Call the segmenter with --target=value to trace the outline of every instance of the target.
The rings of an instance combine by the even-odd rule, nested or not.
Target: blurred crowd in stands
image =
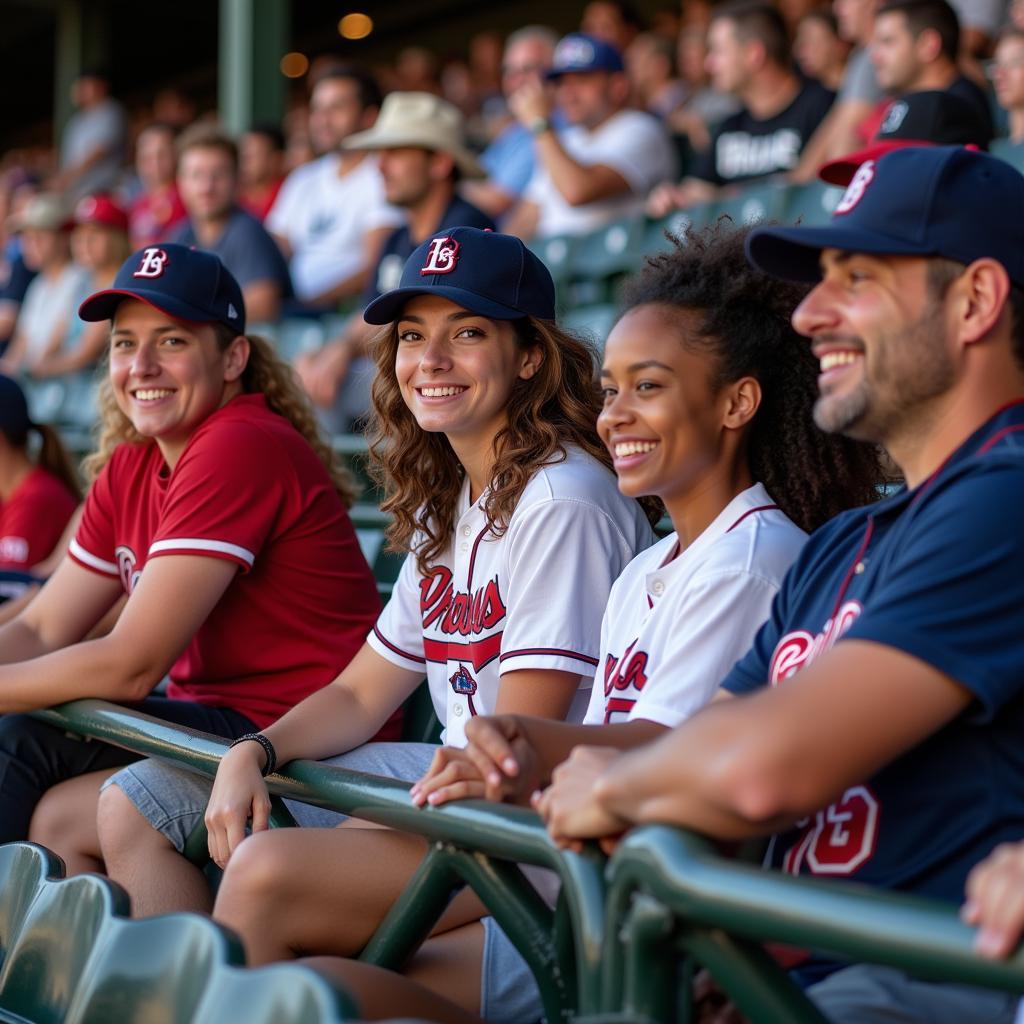
[[[366,69],[326,55],[316,59],[282,124],[256,124],[234,139],[184,95],[164,90],[146,111],[125,111],[102,69],[89,69],[73,85],[74,113],[55,152],[8,152],[0,161],[0,372],[38,378],[90,371],[105,351],[102,328],[77,319],[78,302],[111,281],[119,264],[134,248],[175,241],[216,251],[242,284],[250,322],[274,339],[285,325],[328,319],[329,328],[294,352],[295,368],[331,431],[357,425],[368,401],[367,329],[358,313],[368,301],[395,284],[406,256],[431,235],[454,225],[492,226],[528,240],[589,234],[622,217],[661,217],[762,181],[810,182],[830,160],[908,141],[987,146],[998,136],[1024,143],[1024,0],[804,0],[761,2],[690,0],[643,20],[626,0],[592,0],[581,8],[579,31],[561,38],[544,26],[525,26],[504,39],[490,32],[474,36],[464,57],[450,60],[411,45],[387,68]]]

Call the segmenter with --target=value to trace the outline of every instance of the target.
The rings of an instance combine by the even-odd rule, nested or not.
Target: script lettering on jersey
[[[447,635],[471,636],[480,634],[495,627],[505,618],[506,610],[496,577],[471,593],[455,590],[451,571],[445,567],[437,567],[420,582],[420,604],[424,630],[436,624],[440,631]]]
[[[125,545],[121,545],[116,548],[115,554],[120,578],[125,594],[131,595],[141,575],[141,570],[136,571],[137,559],[131,548]]]
[[[614,714],[629,714],[637,698],[613,697],[613,692],[619,692],[632,688],[637,692],[641,692],[647,684],[646,668],[648,661],[647,652],[634,650],[637,641],[635,639],[618,658],[608,653],[604,668],[605,724],[611,723]]]
[[[773,686],[790,677],[834,646],[861,613],[863,607],[856,600],[843,605],[835,616],[827,620],[822,630],[816,636],[800,629],[784,635],[777,644],[769,668],[769,681]]]
[[[839,800],[796,824],[797,834],[786,851],[782,863],[783,870],[796,875],[806,868],[811,873],[825,875],[850,875],[871,858],[877,844],[879,819],[879,802],[866,784],[848,788]],[[833,647],[863,611],[857,600],[843,604],[835,616],[827,620],[821,631],[815,635],[799,630],[786,634],[777,644],[769,669],[769,681],[774,686],[785,681]]]
[[[783,128],[766,135],[752,135],[744,131],[726,132],[719,136],[715,151],[717,171],[721,178],[728,181],[738,177],[759,176],[789,170],[797,166],[802,142],[801,136],[795,129]]]

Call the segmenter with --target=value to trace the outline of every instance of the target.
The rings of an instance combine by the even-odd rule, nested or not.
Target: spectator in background
[[[588,233],[615,219],[642,212],[644,198],[654,185],[674,175],[675,157],[665,129],[649,114],[625,109],[630,89],[620,53],[607,42],[581,34],[570,34],[559,42],[548,78],[556,82],[555,99],[569,126],[557,133],[552,122],[552,99],[539,82],[528,80],[510,97],[510,105],[520,122],[534,137],[538,164],[522,200],[510,215],[506,230],[521,237]]]
[[[312,93],[309,127],[314,149],[322,154],[317,160],[294,169],[286,179],[265,223],[287,256],[297,299],[307,308],[320,311],[334,310],[340,302],[361,294],[387,235],[400,221],[400,214],[385,204],[382,181],[375,160],[362,151],[343,151],[345,138],[374,125],[382,98],[374,78],[355,66],[332,66],[321,72]]]
[[[826,117],[804,150],[799,164],[791,179],[798,182],[813,180],[822,163],[855,150],[871,137],[871,130],[862,131],[862,127],[883,97],[883,92],[877,81],[868,46],[871,39],[878,0],[832,0],[840,37],[852,45],[836,100]]]
[[[994,63],[994,84],[996,96],[1000,105],[1008,113],[1008,136],[1013,143],[1024,143],[1024,29],[1010,28],[1003,32],[996,47]]]
[[[465,144],[463,117],[453,105],[428,93],[392,93],[385,99],[378,120],[372,129],[349,137],[345,149],[378,152],[387,202],[406,212],[407,222],[389,235],[360,304],[363,308],[378,296],[397,287],[406,261],[420,245],[446,228],[466,226],[493,231],[492,219],[456,194],[456,187],[462,179],[482,178],[484,170]],[[299,357],[295,366],[327,429],[334,433],[352,429],[353,422],[369,413],[369,390],[375,367],[367,355],[367,344],[374,330],[357,313],[350,318],[342,335],[316,352]]]
[[[187,215],[176,184],[177,158],[175,148],[177,129],[165,122],[155,122],[146,126],[138,136],[135,149],[135,169],[142,189],[129,210],[130,237],[133,248],[142,248],[166,239]]]
[[[13,227],[20,232],[25,263],[36,275],[26,292],[12,340],[0,364],[0,372],[9,374],[22,370],[31,372],[44,357],[62,347],[76,318],[78,302],[88,281],[88,272],[73,262],[70,253],[69,236],[73,223],[62,198],[42,193],[33,197],[13,222]]]
[[[979,114],[987,122],[989,140],[994,134],[988,97],[974,81],[961,74],[957,64],[960,47],[960,29],[956,13],[946,0],[890,0],[877,11],[871,47],[871,57],[880,87],[893,96],[924,90],[945,90],[975,105]]]
[[[101,194],[81,199],[74,210],[74,228],[71,234],[71,251],[74,262],[87,272],[83,288],[73,304],[75,312],[71,319],[61,347],[44,355],[35,365],[33,372],[38,377],[58,376],[94,368],[109,344],[109,326],[104,323],[86,323],[77,316],[77,306],[93,293],[110,287],[119,268],[131,252],[128,215],[108,194]]]
[[[24,393],[14,379],[0,375],[0,572],[28,572],[52,553],[81,498],[81,492],[71,460],[55,431],[48,426],[32,423]],[[29,452],[29,434],[37,432],[42,442],[37,458],[33,459]]]
[[[834,92],[840,89],[850,49],[849,45],[839,34],[838,23],[834,15],[829,10],[819,9],[808,12],[799,22],[793,44],[793,56],[801,73],[806,77],[817,81],[826,88]]]
[[[744,105],[738,113],[726,119],[713,134],[710,148],[698,158],[689,177],[677,186],[665,185],[652,194],[648,208],[658,217],[672,209],[714,199],[720,187],[789,172],[797,166],[802,150],[827,113],[834,95],[818,83],[800,78],[793,69],[785,26],[776,8],[742,2],[716,7],[709,31],[708,67],[714,86],[735,96]]]
[[[608,43],[621,54],[625,52],[644,27],[636,8],[627,0],[592,0],[584,8],[581,19],[580,32]]]
[[[480,162],[487,173],[486,180],[466,182],[462,188],[471,202],[494,218],[503,217],[520,198],[533,174],[536,160],[533,138],[528,128],[513,118],[480,157]],[[541,85],[552,64],[557,37],[552,29],[542,26],[526,26],[511,34],[506,42],[502,66],[502,89],[506,100],[528,81]]]
[[[432,51],[420,46],[409,46],[401,50],[396,59],[394,69],[394,80],[397,89],[403,91],[421,91],[441,95],[440,72],[440,64],[437,57]]]
[[[710,146],[711,129],[741,108],[735,97],[712,86],[706,70],[707,44],[707,26],[698,22],[688,22],[682,30],[677,41],[677,61],[681,78],[690,92],[685,104],[669,117],[669,126],[678,136],[685,136],[694,151],[705,151]]]
[[[635,105],[664,121],[687,100],[688,93],[687,85],[676,77],[674,64],[675,48],[674,42],[652,32],[638,34],[625,52],[625,61],[632,88]]]
[[[259,221],[264,221],[278,195],[284,179],[285,140],[282,131],[276,125],[262,124],[252,127],[242,135],[239,141],[239,205]]]
[[[241,286],[248,320],[253,323],[273,323],[280,319],[282,301],[293,295],[286,262],[274,240],[258,221],[238,205],[238,151],[234,141],[215,128],[200,124],[182,134],[178,147],[178,185],[189,219],[167,240],[216,253]]]
[[[112,190],[118,184],[126,149],[126,120],[123,108],[110,95],[110,83],[107,75],[97,70],[86,70],[76,78],[71,88],[71,97],[75,110],[64,128],[61,142],[59,172],[51,184],[55,191],[66,192],[74,199],[90,193]]]
[[[38,191],[38,185],[35,178],[14,174],[15,181],[10,184],[6,212],[2,226],[5,238],[3,249],[3,279],[0,288],[0,358],[4,355],[14,331],[23,301],[29,285],[37,273],[27,266],[24,259],[20,235],[14,228],[18,214]]]

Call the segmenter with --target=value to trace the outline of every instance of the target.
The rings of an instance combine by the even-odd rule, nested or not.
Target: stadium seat
[[[563,318],[563,326],[573,333],[579,335],[592,342],[601,350],[617,318],[617,306],[611,303],[601,303],[593,305],[578,307],[567,312]]]
[[[292,363],[300,354],[318,349],[324,344],[325,338],[323,327],[319,320],[304,318],[284,319],[277,327],[274,338],[278,353],[284,359]]]
[[[95,947],[106,925],[115,914],[127,915],[128,899],[124,892],[99,876],[82,875],[59,881],[41,881],[36,890],[36,895],[8,952],[0,972],[0,1012],[19,1015],[36,1024],[61,1024],[66,1020],[75,993],[84,976]]]
[[[1009,163],[1019,171],[1024,172],[1024,143],[1014,142],[1007,138],[993,140],[990,146],[990,153]]]
[[[0,846],[0,972],[15,938],[19,935],[30,906],[47,878],[54,878],[63,875],[63,866],[58,858],[47,849],[33,844],[19,843]]]
[[[574,236],[552,236],[533,240],[529,243],[529,247],[545,264],[550,272],[560,299],[573,270],[577,241]]]
[[[571,296],[573,305],[607,301],[614,297],[614,286],[621,277],[640,268],[644,252],[646,224],[643,218],[635,217],[617,220],[579,239],[571,270]]]
[[[666,235],[683,236],[688,229],[697,231],[710,223],[714,209],[713,204],[699,204],[683,210],[674,211],[662,218],[648,221],[644,236],[643,249],[644,254],[670,250],[671,244]]]
[[[789,189],[782,211],[782,220],[786,223],[799,223],[806,226],[816,226],[828,223],[835,208],[843,193],[843,189],[820,182],[814,182],[803,185],[794,186]]]
[[[776,220],[781,217],[785,208],[788,190],[785,185],[772,184],[745,188],[740,194],[720,201],[713,205],[712,219],[727,215],[737,225],[750,225],[762,222]]]

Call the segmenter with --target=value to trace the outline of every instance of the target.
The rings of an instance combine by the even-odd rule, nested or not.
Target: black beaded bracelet
[[[247,741],[254,741],[260,744],[266,755],[266,762],[261,770],[261,774],[264,778],[275,771],[277,760],[276,751],[271,741],[263,733],[249,733],[236,738],[230,745],[229,749]]]

